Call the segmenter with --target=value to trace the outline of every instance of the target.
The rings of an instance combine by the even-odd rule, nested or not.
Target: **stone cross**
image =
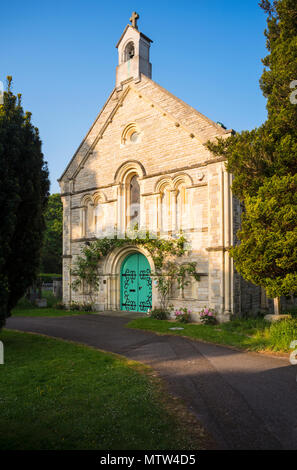
[[[139,18],[139,17],[138,13],[134,12],[133,12],[131,17],[129,21],[131,22],[132,26],[136,29],[138,29],[137,22],[137,21]]]

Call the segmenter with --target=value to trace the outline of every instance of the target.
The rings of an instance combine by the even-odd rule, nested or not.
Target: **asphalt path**
[[[297,384],[296,379],[297,367],[290,364],[289,359],[244,352],[176,336],[160,335],[149,332],[125,328],[130,319],[126,317],[90,314],[64,317],[10,317],[5,327],[23,331],[39,333],[92,346],[97,348],[116,353],[149,365],[166,381],[170,392],[181,398],[214,438],[218,449],[257,449],[261,450],[278,449],[297,449]]]

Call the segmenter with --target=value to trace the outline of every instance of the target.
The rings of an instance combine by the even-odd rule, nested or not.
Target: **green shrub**
[[[55,306],[56,309],[62,310],[66,310],[66,305],[62,302],[57,302]]]
[[[72,301],[69,307],[70,312],[71,311],[93,311],[93,304],[89,302],[79,303],[80,302],[76,302]]]
[[[51,308],[54,308],[56,305],[58,301],[58,300],[55,296],[52,291],[46,290],[42,290],[42,298],[45,298],[47,301],[47,306]]]
[[[290,345],[293,340],[297,340],[297,321],[296,317],[291,319],[286,319],[274,322],[270,328],[270,339],[274,350],[290,350]]]
[[[84,302],[86,303],[83,303],[79,305],[79,309],[80,311],[84,311],[88,312],[93,311],[93,303],[88,302]]]
[[[18,302],[15,308],[18,309],[29,309],[36,308],[36,305],[32,304],[29,299],[25,296],[23,296]]]
[[[170,313],[165,310],[158,308],[154,308],[150,313],[150,317],[154,319],[163,320],[167,320],[168,317]]]
[[[217,324],[216,314],[214,310],[206,307],[204,307],[200,312],[200,320],[202,324],[209,325],[213,325]]]
[[[72,311],[78,311],[80,310],[79,303],[77,302],[72,301],[69,306],[69,310]]]
[[[293,307],[285,308],[287,309],[283,312],[281,313],[289,314],[293,317],[297,317],[297,307],[295,306],[291,306]]]
[[[188,308],[179,308],[181,309],[176,309],[174,313],[176,321],[177,321],[181,323],[189,323],[191,320],[191,312],[193,311],[186,309]]]

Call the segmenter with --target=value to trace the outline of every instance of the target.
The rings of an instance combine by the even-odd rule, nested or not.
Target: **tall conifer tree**
[[[282,295],[297,294],[297,201],[295,196],[297,180],[297,24],[297,0],[277,0],[273,2],[262,0],[260,5],[267,14],[267,27],[266,34],[268,54],[263,60],[265,68],[260,81],[260,86],[267,100],[267,121],[259,128],[237,134],[228,139],[206,144],[214,154],[226,156],[228,171],[234,175],[233,192],[240,199],[245,207],[242,220],[242,227],[238,235],[241,244],[231,249],[231,254],[234,258],[236,268],[246,279],[265,288],[269,296],[278,298]]]
[[[21,95],[15,96],[11,90],[11,77],[8,77],[8,90],[4,95],[4,102],[0,107],[0,201],[1,213],[0,236],[0,328],[4,324],[12,309],[34,280],[40,263],[40,253],[44,228],[44,218],[43,214],[47,203],[49,184],[47,166],[43,158],[38,130],[31,124],[31,113],[24,113],[21,103]]]

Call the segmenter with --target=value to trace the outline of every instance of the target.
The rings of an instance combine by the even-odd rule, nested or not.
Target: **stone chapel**
[[[226,172],[223,158],[214,157],[204,145],[209,140],[218,137],[228,138],[232,132],[219,123],[214,122],[152,80],[152,66],[150,62],[150,48],[153,41],[138,30],[138,15],[134,12],[116,46],[118,50],[118,62],[115,87],[59,180],[63,205],[63,300],[66,304],[86,301],[87,291],[83,288],[78,293],[72,289],[71,269],[82,247],[103,234],[111,233],[124,234],[133,221],[143,228],[150,228],[161,237],[174,236],[182,231],[185,235],[190,247],[187,259],[196,262],[201,281],[192,280],[182,291],[173,285],[170,302],[177,308],[184,307],[191,308],[194,318],[204,306],[214,307],[221,321],[228,320],[231,314],[258,310],[267,302],[260,289],[245,282],[236,272],[227,250],[233,243],[240,221],[240,205],[231,193],[231,175]],[[158,293],[154,282],[147,282],[147,274],[154,270],[153,260],[145,248],[137,248],[133,244],[114,249],[98,267],[101,279],[96,298],[96,309],[102,311],[125,310],[145,313],[149,308],[158,306]],[[134,284],[127,282],[132,271]]]

